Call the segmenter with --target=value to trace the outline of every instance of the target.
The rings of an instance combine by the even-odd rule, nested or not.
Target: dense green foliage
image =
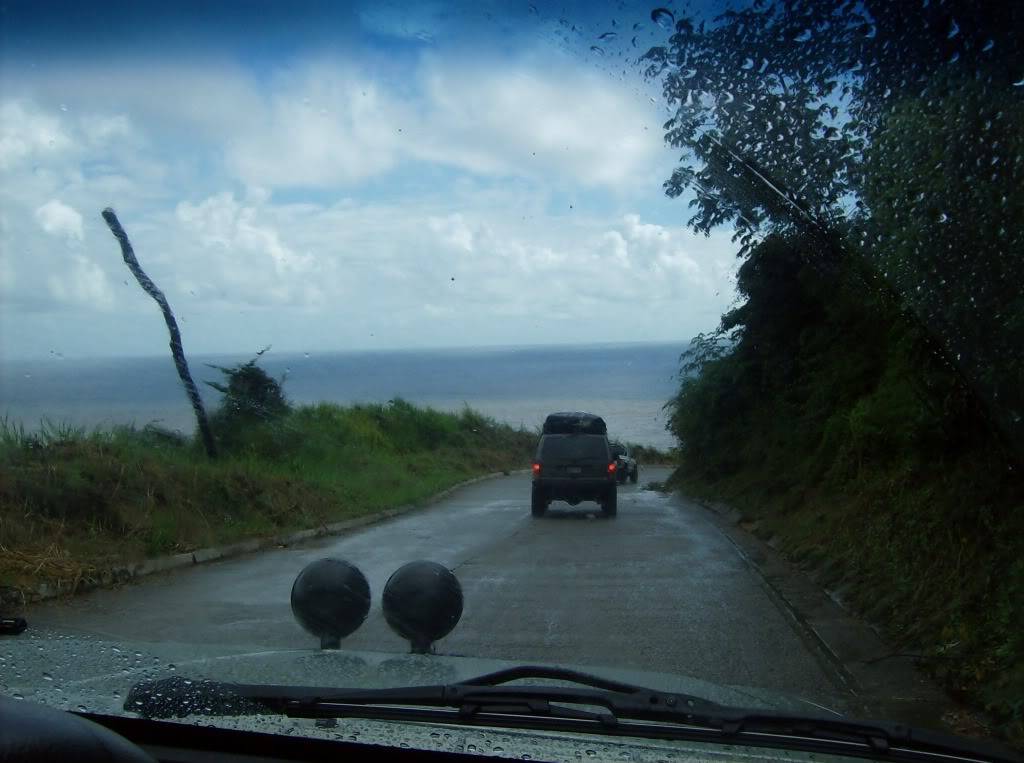
[[[1024,589],[1024,468],[962,378],[932,353],[919,328],[841,269],[829,271],[807,264],[804,241],[773,237],[753,249],[738,275],[745,304],[723,316],[720,333],[697,338],[687,358],[689,371],[671,405],[670,428],[679,440],[680,466],[674,481],[693,493],[731,502],[775,536],[793,558],[830,570],[828,582],[841,586],[853,604],[887,627],[900,648],[919,650],[952,690],[980,701],[1021,733],[1024,689],[1024,625],[1021,607]]]
[[[1024,5],[957,0],[908,6],[883,0],[854,3],[843,0],[785,0],[728,11],[710,23],[682,18],[665,46],[647,52],[650,76],[660,76],[673,116],[666,124],[666,141],[683,152],[682,162],[665,184],[670,197],[692,193],[690,226],[704,233],[723,223],[735,227],[742,257],[769,234],[811,235],[818,245],[809,251],[818,261],[852,258],[861,278],[875,291],[884,292],[926,330],[931,351],[943,356],[984,399],[987,413],[1024,454],[1024,301],[1024,193],[1024,87]]]
[[[196,441],[165,430],[124,428],[90,433],[69,428],[45,427],[33,435],[6,424],[0,429],[0,587],[17,587],[48,580],[68,589],[112,566],[159,554],[187,551],[215,544],[316,526],[421,500],[468,477],[526,466],[536,444],[536,434],[504,426],[467,408],[459,413],[446,413],[395,400],[387,404],[344,407],[326,404],[282,410],[275,418],[238,423],[217,461],[209,461]]]
[[[685,358],[680,391],[670,403],[670,428],[680,441],[676,482],[692,492],[732,502],[794,558],[816,569],[854,605],[883,625],[902,650],[914,649],[951,690],[989,709],[1018,744],[1024,744],[1024,354],[1024,95],[1019,83],[1024,67],[1023,10],[1016,4],[846,2],[839,0],[785,0],[728,12],[707,27],[683,18],[666,47],[650,51],[651,74],[664,75],[665,93],[677,112],[666,125],[666,140],[686,153],[665,187],[671,197],[693,192],[691,226],[704,233],[723,223],[735,225],[742,264],[737,278],[742,304],[724,315],[717,331],[697,338]]]
[[[290,407],[284,394],[282,384],[268,375],[257,363],[266,349],[250,360],[232,367],[226,367],[208,364],[210,368],[220,371],[226,383],[206,381],[207,385],[220,392],[223,396],[219,408],[210,418],[211,430],[221,446],[231,448],[237,445],[236,440],[255,424],[272,422],[279,419],[289,411]]]

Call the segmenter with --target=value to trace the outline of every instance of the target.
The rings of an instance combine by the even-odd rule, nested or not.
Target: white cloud
[[[122,143],[127,140],[134,140],[138,138],[137,133],[127,115],[123,114],[86,114],[80,118],[81,129],[90,144],[104,146],[115,140]]]
[[[575,66],[567,61],[551,61],[514,68],[472,68],[453,62],[445,64],[427,60],[421,73],[425,95],[424,128],[412,150],[418,158],[450,164],[481,174],[500,174],[536,177],[551,174],[585,186],[620,187],[650,173],[652,163],[664,157],[664,150],[658,135],[642,129],[654,110],[609,77]],[[551,77],[551,67],[560,71],[558,77]]]
[[[301,332],[282,339],[283,321],[278,319],[265,342],[281,346],[363,346],[371,335],[399,346],[536,341],[539,336],[567,341],[601,341],[685,337],[712,326],[731,299],[732,246],[726,235],[707,238],[645,221],[637,214],[625,215],[611,225],[599,217],[564,219],[553,217],[510,222],[508,205],[478,205],[441,215],[432,203],[361,204],[348,201],[329,206],[277,204],[266,198],[241,201],[228,192],[178,206],[175,219],[183,235],[163,244],[183,254],[161,264],[175,288],[177,304],[196,303],[188,308],[195,317],[214,296],[223,304],[305,312]],[[237,331],[257,331],[258,322],[250,320]]]
[[[114,306],[114,293],[110,282],[103,270],[93,261],[81,254],[74,254],[70,269],[65,267],[64,272],[51,274],[48,278],[49,289],[54,298],[61,302],[94,309],[109,310]]]
[[[56,158],[67,152],[110,153],[107,164],[139,162],[147,130],[168,145],[189,144],[202,150],[174,154],[173,164],[205,161],[212,161],[240,183],[276,189],[349,187],[417,161],[490,177],[514,177],[615,190],[652,179],[667,156],[658,131],[641,129],[657,122],[656,108],[622,82],[558,53],[541,58],[524,53],[520,60],[499,65],[425,55],[398,77],[328,58],[294,63],[261,81],[226,63],[168,65],[151,62],[135,67],[89,64],[50,79],[34,74],[4,83],[48,102],[70,100],[67,112],[33,106],[30,97],[5,102],[0,110],[0,169],[31,158]],[[98,112],[89,106],[110,92],[119,92],[120,113]],[[169,165],[171,156],[150,145]]]
[[[569,234],[560,239],[552,237],[553,219],[539,226],[527,224],[511,229],[502,221],[499,209],[474,214],[460,213],[427,221],[439,251],[453,255],[447,267],[470,287],[466,298],[503,314],[528,314],[540,305],[559,307],[567,318],[594,319],[609,305],[636,305],[648,310],[671,306],[675,309],[713,312],[726,306],[732,296],[733,248],[726,235],[707,239],[684,230],[643,222],[637,214],[627,214],[612,228],[595,219],[577,222]],[[471,249],[476,253],[473,258],[458,256]],[[688,322],[684,311],[679,321]]]
[[[275,187],[317,187],[355,183],[391,169],[395,165],[398,133],[401,124],[408,121],[399,102],[375,83],[342,67],[327,65],[313,65],[300,78],[288,77],[278,79],[268,101],[249,124],[231,141],[227,156],[228,165],[245,184]]]
[[[0,104],[0,170],[7,170],[21,163],[41,157],[56,155],[72,147],[72,139],[65,130],[57,116],[34,109],[22,102],[13,100],[8,100]]]
[[[185,202],[178,204],[175,214],[186,236],[183,248],[187,250],[199,247],[202,251],[199,257],[193,256],[191,263],[181,262],[187,269],[180,270],[177,277],[186,282],[199,276],[227,294],[234,300],[259,304],[286,304],[309,307],[319,304],[324,296],[314,277],[318,268],[315,258],[310,253],[299,253],[283,242],[281,235],[271,224],[259,221],[266,211],[263,206],[250,206],[236,200],[231,192],[224,192],[196,204]]]
[[[272,344],[278,349],[675,339],[712,327],[731,299],[732,247],[726,234],[705,239],[668,225],[659,182],[667,170],[658,137],[638,126],[652,115],[613,80],[568,65],[555,79],[539,61],[467,69],[457,61],[426,58],[400,82],[330,61],[299,63],[260,82],[228,67],[179,70],[153,68],[63,72],[58,86],[37,82],[17,101],[0,101],[1,317],[48,316],[70,336],[83,336],[99,310],[153,316],[154,305],[125,274],[116,244],[97,215],[103,206],[114,205],[145,269],[168,296],[196,353]],[[88,110],[73,100],[63,112],[52,93],[96,94],[117,89],[119,111]],[[80,342],[81,351],[119,352],[98,339]],[[26,334],[22,348],[39,343]]]
[[[646,180],[666,152],[657,134],[641,128],[654,118],[653,107],[606,76],[579,68],[568,61],[528,63],[512,67],[470,67],[461,62],[440,62],[428,56],[410,75],[416,86],[411,96],[409,83],[380,80],[342,64],[323,61],[274,80],[267,97],[245,125],[233,125],[227,156],[228,166],[242,182],[278,188],[347,186],[385,173],[411,159],[491,177],[558,178],[561,184],[620,189],[624,185]],[[550,77],[552,67],[563,67],[559,77]],[[208,87],[202,97],[212,97]]]
[[[437,234],[443,243],[471,254],[474,249],[474,230],[467,225],[461,213],[455,213],[443,218],[431,216],[427,220],[427,226],[433,233]]]
[[[83,239],[83,219],[81,214],[71,206],[65,204],[57,199],[52,199],[35,209],[35,219],[46,233],[80,241]]]

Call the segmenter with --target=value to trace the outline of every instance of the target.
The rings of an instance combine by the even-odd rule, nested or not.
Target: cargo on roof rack
[[[607,427],[605,421],[600,417],[593,414],[582,412],[555,412],[546,417],[543,427],[543,434],[570,434],[575,433],[598,434],[607,434]]]

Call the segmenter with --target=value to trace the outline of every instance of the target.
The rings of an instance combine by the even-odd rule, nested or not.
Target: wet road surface
[[[645,483],[667,478],[667,469],[643,470],[639,484],[620,486],[618,518],[601,519],[596,504],[553,504],[547,517],[536,520],[529,515],[529,475],[514,475],[466,486],[436,505],[347,535],[323,539],[299,547],[270,550],[147,579],[138,585],[37,605],[28,612],[31,623],[128,640],[279,649],[314,648],[319,642],[295,624],[288,598],[294,577],[307,563],[330,555],[356,564],[369,579],[373,598],[371,613],[361,628],[343,642],[342,648],[405,653],[409,646],[386,627],[379,601],[387,577],[406,561],[429,558],[453,569],[464,587],[465,604],[461,624],[436,646],[439,653],[506,659],[631,668],[688,675],[716,683],[755,687],[792,694],[843,709],[844,692],[793,620],[778,606],[768,587],[700,508],[678,497],[645,489]]]

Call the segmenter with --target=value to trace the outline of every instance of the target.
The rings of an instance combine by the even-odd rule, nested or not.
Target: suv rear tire
[[[531,513],[534,518],[543,517],[546,511],[547,506],[547,502],[543,494],[534,486],[531,492]]]
[[[605,517],[615,517],[617,514],[617,489],[613,486],[608,492],[605,497],[601,502],[602,512]]]

